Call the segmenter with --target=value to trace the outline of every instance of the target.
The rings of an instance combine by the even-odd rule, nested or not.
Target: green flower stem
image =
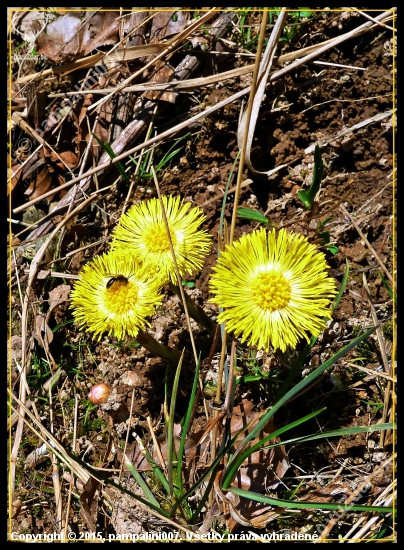
[[[212,336],[215,334],[217,323],[209,318],[203,310],[203,309],[196,305],[186,292],[184,292],[186,303],[188,309],[189,315],[209,332]],[[169,285],[170,288],[179,298],[181,301],[181,293],[179,287],[170,282]]]
[[[164,346],[155,340],[152,336],[140,329],[136,337],[137,342],[142,346],[152,353],[168,361],[172,366],[177,366],[182,354],[178,350]]]

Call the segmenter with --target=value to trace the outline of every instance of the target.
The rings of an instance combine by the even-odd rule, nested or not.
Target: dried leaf
[[[24,193],[30,197],[30,199],[34,199],[42,195],[48,191],[52,181],[52,177],[49,172],[48,167],[45,167],[40,173],[35,181],[31,183],[27,190]]]
[[[47,25],[45,32],[42,32],[37,39],[37,53],[46,55],[51,62],[59,63],[69,57],[73,58],[81,53],[81,45],[84,33],[84,27],[79,14],[73,13],[68,13],[59,18]]]
[[[336,496],[341,494],[349,495],[352,491],[351,487],[347,483],[343,481],[334,481],[336,482],[331,482],[327,485],[316,489],[299,498],[299,502],[309,501],[310,502],[329,502],[335,500]]]
[[[78,126],[80,127],[82,122],[84,119],[87,113],[88,108],[92,103],[93,98],[93,94],[86,94],[78,117]]]
[[[49,321],[50,316],[54,309],[63,302],[67,301],[69,297],[69,293],[71,289],[70,285],[63,284],[54,288],[53,290],[49,292],[49,309],[47,313],[47,321]]]
[[[92,51],[100,47],[107,45],[114,45],[117,41],[118,37],[119,19],[118,21],[119,13],[117,12],[101,12],[94,14],[91,18],[91,11],[86,14],[90,18],[85,27],[83,42],[83,55],[85,56]]]
[[[86,56],[89,52],[106,45],[115,44],[118,38],[119,12],[86,12],[86,17],[87,21],[83,23],[79,14],[75,13],[68,13],[47,25],[46,31],[40,34],[37,40],[37,50],[39,54],[44,54],[53,62],[58,63],[81,56]]]
[[[46,318],[46,313],[39,313],[36,318],[36,337],[39,343],[43,348],[48,350],[48,345],[52,342],[53,338],[53,333],[47,323]],[[44,334],[42,337],[42,333]]]
[[[66,166],[69,168],[70,169],[74,169],[78,164],[78,158],[76,154],[69,150],[67,150],[59,153],[58,152],[59,156],[63,160],[66,165],[63,165],[59,160],[56,164],[61,168],[66,169]]]
[[[280,446],[275,448],[255,452],[248,458],[248,464],[241,467],[238,475],[235,481],[235,486],[247,490],[251,490],[257,492],[265,492],[268,488],[275,489],[278,485],[285,474],[289,467],[288,457],[284,446]],[[242,403],[234,408],[231,423],[231,430],[233,435],[257,416],[253,409],[253,404],[249,401],[243,399]],[[261,439],[267,435],[275,431],[276,428],[272,418],[265,427],[260,436],[251,442],[251,445],[255,445]],[[280,438],[275,438],[273,442],[280,442]]]
[[[165,83],[169,82],[174,74],[174,69],[167,63],[160,62],[156,65],[157,69],[154,73],[150,81],[156,83]],[[175,103],[178,93],[172,92],[166,91],[168,92],[156,91],[151,90],[147,91],[143,94],[145,98],[152,100],[161,100],[166,101],[171,103]]]
[[[186,26],[189,20],[189,13],[187,12],[177,11],[179,12],[159,12],[153,19],[152,27],[150,35],[150,42],[156,42],[160,41],[166,37],[182,32]]]
[[[128,34],[133,30],[135,31],[130,35],[127,40],[127,46],[129,47],[143,45],[146,41],[145,35],[147,30],[146,24],[142,24],[149,16],[149,12],[138,12],[130,14],[130,17],[125,19],[124,30],[125,33]]]

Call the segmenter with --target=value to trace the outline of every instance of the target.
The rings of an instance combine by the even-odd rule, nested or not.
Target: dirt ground
[[[327,408],[321,416],[295,429],[288,438],[329,430],[392,421],[391,379],[373,373],[395,371],[392,358],[394,318],[390,276],[394,278],[394,117],[395,40],[389,26],[376,25],[365,33],[345,41],[269,84],[261,105],[251,150],[252,168],[261,173],[286,165],[269,176],[245,168],[242,179],[251,181],[241,189],[239,205],[264,213],[273,226],[301,233],[325,252],[330,272],[340,286],[348,264],[349,281],[330,322],[302,366],[297,382],[377,320],[383,343],[374,335],[336,362],[309,391],[298,396],[274,416],[277,428],[323,406]],[[27,379],[43,424],[69,450],[76,428],[76,454],[89,465],[105,468],[117,480],[130,415],[131,428],[127,442],[134,463],[141,467],[136,437],[150,438],[149,422],[163,447],[165,383],[172,386],[175,370],[128,337],[123,343],[106,336],[96,343],[73,323],[67,294],[75,279],[46,275],[46,271],[77,275],[84,262],[108,249],[109,238],[124,207],[157,195],[151,177],[138,178],[129,195],[129,181],[117,180],[119,173],[113,168],[92,181],[92,188],[111,187],[64,228],[59,241],[51,244],[32,285],[29,310],[25,317],[22,300],[32,259],[23,250],[29,231],[16,223],[11,224],[12,259],[10,323],[13,351],[10,373],[12,392],[18,397],[20,379],[17,364],[22,351],[22,338],[26,338],[30,361]],[[238,151],[237,134],[241,104],[240,99],[198,121],[181,133],[191,133],[179,142],[180,151],[158,173],[162,194],[180,195],[207,215],[203,227],[214,237],[211,252],[187,293],[215,321],[219,311],[209,300],[209,279],[218,254],[218,231],[226,183],[230,190],[224,208],[224,219],[231,224],[237,169],[229,181]],[[390,430],[381,441],[379,432],[357,434],[287,446],[273,461],[258,491],[283,499],[295,489],[294,499],[328,503],[355,490],[362,479],[376,470],[393,454],[394,439]],[[14,501],[22,504],[12,520],[12,530],[20,534],[52,532],[57,512],[52,492],[52,462],[49,455],[28,468],[27,457],[43,443],[25,425],[18,457]],[[143,515],[133,503],[97,491],[83,504],[83,488],[73,486],[68,525],[76,532],[91,532],[94,525],[104,533],[146,533],[160,521],[152,515]],[[180,422],[188,405],[195,368],[184,309],[178,297],[166,286],[164,304],[153,316],[149,333],[161,343],[185,352],[175,419]],[[157,134],[249,86],[252,72],[195,89],[179,91],[175,102],[159,101],[153,127]],[[28,209],[35,219],[43,218],[66,194],[57,187],[69,179],[66,167],[49,152],[36,154],[41,166],[13,181],[12,210],[53,189],[54,195]],[[267,407],[305,345],[287,355],[255,351],[255,366],[264,376],[237,386],[235,405],[257,413]],[[318,11],[298,23],[289,37],[279,43],[275,59],[347,33],[368,20],[359,12]],[[102,96],[95,95],[78,105],[53,136],[49,131],[44,136],[77,177],[86,139],[96,118],[85,109]],[[253,63],[255,59],[241,41],[239,12],[230,31],[198,55],[199,65],[190,78],[205,77]],[[216,528],[258,533],[315,530],[317,524],[329,524],[328,514],[306,509],[299,515],[277,515],[258,525],[250,521],[247,528],[216,508]],[[212,345],[212,334],[192,321],[195,344],[202,361],[201,376],[205,382],[217,380],[221,344]],[[296,191],[310,187],[313,170],[313,152],[305,149],[320,143],[324,169],[321,190],[311,210],[304,209]],[[12,130],[11,166],[18,167],[39,144],[16,122]],[[39,78],[36,85],[49,103],[48,93],[70,90],[86,76],[86,68],[48,82]],[[12,63],[14,106],[27,94],[17,79],[39,70],[33,60]],[[189,433],[195,437],[208,427],[202,396],[211,414],[213,400],[207,384],[197,406]],[[372,486],[359,504],[369,504],[394,480],[390,463],[372,478]],[[106,382],[114,389],[107,403],[96,407],[86,400],[91,385]],[[124,63],[104,87],[116,85],[147,62],[147,57]],[[358,518],[353,511],[331,528],[329,538],[347,533]],[[393,520],[380,517],[370,538],[393,537]],[[101,113],[96,132],[106,143],[112,102]],[[253,37],[258,35],[262,13],[252,8],[246,19]],[[251,356],[244,347],[239,356],[239,377],[251,373]],[[47,399],[44,383],[59,370],[63,373],[53,388],[53,406]],[[238,217],[235,239],[260,225]],[[60,468],[64,507],[68,498],[71,474]],[[83,172],[96,166],[103,152],[95,145]],[[158,162],[174,143],[173,136],[160,145],[154,155]],[[31,223],[26,211],[10,212],[10,219]],[[174,68],[183,59],[185,52],[181,49],[169,59]],[[137,491],[125,467],[123,477],[127,487]],[[66,298],[50,306],[55,289]],[[16,31],[11,36],[13,49],[23,41]],[[143,131],[128,149],[147,140]],[[128,174],[134,174],[134,163],[124,160]],[[52,331],[52,341],[44,343],[46,330]],[[146,73],[133,83],[148,81]],[[329,243],[319,234],[328,230]],[[15,441],[15,424],[8,435]],[[61,59],[57,63],[71,62],[71,58]]]

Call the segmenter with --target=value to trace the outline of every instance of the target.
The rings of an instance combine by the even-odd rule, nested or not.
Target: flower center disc
[[[145,231],[144,238],[144,242],[147,243],[147,247],[151,252],[156,253],[162,253],[170,251],[170,246],[166,231],[165,225],[162,223],[155,223]],[[170,234],[173,244],[174,248],[176,244],[176,238],[174,233],[170,230]]]
[[[260,308],[272,312],[281,309],[288,305],[291,293],[291,289],[290,285],[283,275],[275,271],[259,273],[255,278],[251,286],[253,299]]]
[[[123,281],[115,281],[111,287],[105,289],[104,296],[104,303],[106,308],[113,314],[118,314],[132,309],[133,305],[137,303],[139,296],[137,284]]]

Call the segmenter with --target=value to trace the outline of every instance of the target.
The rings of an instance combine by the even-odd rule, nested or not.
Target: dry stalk
[[[197,365],[198,361],[198,357],[197,353],[188,309],[181,278],[173,245],[165,209],[161,194],[160,188],[157,177],[155,171],[154,166],[152,166],[151,170],[156,188],[157,193],[160,203],[165,227],[168,240],[170,245],[170,249],[173,260],[175,270],[177,279],[177,283],[180,290],[182,302],[187,322],[188,330],[190,335],[191,343],[194,355],[195,365]]]
[[[52,478],[54,490],[57,529],[61,534],[64,530],[63,521],[63,516],[62,505],[63,505],[61,488],[60,479],[59,467],[56,455],[53,453],[51,453],[52,469]],[[49,398],[50,430],[52,434],[54,433],[53,416],[53,408],[52,389],[51,385],[48,392]]]
[[[153,441],[154,448],[159,459],[161,467],[163,468],[166,474],[167,474],[167,466],[162,454],[161,451],[160,445],[155,435],[153,427],[150,416],[148,416],[146,420],[147,420],[148,427]]]
[[[355,499],[376,475],[380,473],[390,462],[394,460],[396,455],[393,455],[387,459],[378,467],[366,477],[344,502],[344,508],[346,509],[340,511],[338,518],[332,518],[322,532],[318,540],[325,540],[328,534],[334,526],[335,524],[349,509],[348,505],[355,500]]]
[[[69,488],[67,504],[66,509],[66,513],[64,529],[64,538],[67,539],[67,532],[69,520],[69,514],[71,502],[71,499],[73,491],[74,475],[73,471],[71,469],[71,474],[69,482]],[[77,431],[78,409],[78,396],[75,391],[75,399],[74,418],[73,437],[72,446],[72,450],[75,455],[76,452],[76,443]]]

